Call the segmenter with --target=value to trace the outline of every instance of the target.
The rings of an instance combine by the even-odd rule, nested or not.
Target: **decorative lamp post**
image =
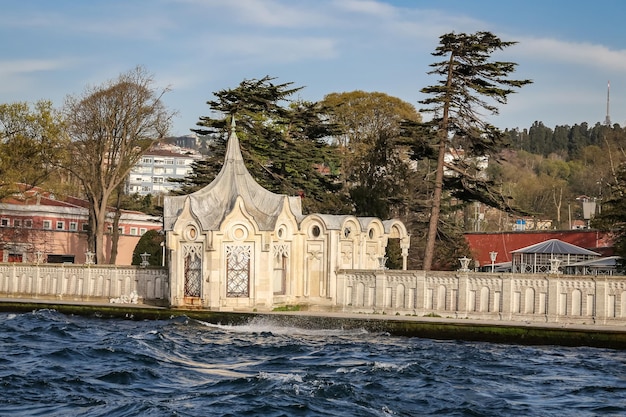
[[[85,253],[86,257],[85,264],[88,265],[93,265],[95,262],[95,253],[90,251],[89,251]]]
[[[458,258],[459,261],[461,265],[461,268],[458,270],[461,271],[465,272],[469,271],[469,263],[471,259],[465,256],[462,258]]]
[[[140,264],[140,266],[144,268],[149,265],[149,260],[150,254],[146,252],[145,252],[141,254],[140,255],[140,256],[142,260]]]
[[[381,256],[379,258],[378,256],[379,265],[379,269],[386,269],[386,262],[388,258],[389,257]]]
[[[492,273],[494,273],[495,269],[495,263],[497,256],[498,252],[494,251],[490,251],[492,252],[489,252],[491,263],[492,268]]]

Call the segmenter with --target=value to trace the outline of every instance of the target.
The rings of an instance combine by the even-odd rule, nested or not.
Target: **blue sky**
[[[517,1],[495,0],[376,0],[27,0],[6,0],[0,6],[0,102],[50,100],[59,108],[67,95],[82,93],[87,86],[99,85],[139,65],[153,75],[159,88],[172,88],[164,97],[167,107],[178,112],[171,134],[188,135],[200,117],[210,114],[206,101],[213,98],[213,92],[236,87],[242,80],[272,76],[280,83],[290,82],[305,88],[298,93],[301,99],[316,101],[330,93],[359,90],[388,93],[420,108],[420,89],[437,81],[427,74],[440,35],[449,32],[491,31],[504,40],[520,42],[493,57],[519,63],[515,78],[530,78],[535,82],[512,95],[498,116],[488,116],[490,122],[501,128],[529,128],[537,119],[548,126],[603,122],[606,115],[607,82],[611,80],[611,120],[626,126],[626,2],[622,0],[533,0]]]

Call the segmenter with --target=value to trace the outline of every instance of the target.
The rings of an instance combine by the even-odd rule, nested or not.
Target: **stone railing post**
[[[456,306],[457,304],[456,312],[459,317],[466,317],[467,315],[468,286],[468,271],[457,271],[455,276],[458,282],[457,287],[458,288],[457,295]]]
[[[502,319],[506,318],[507,320],[511,318],[512,311],[513,285],[513,276],[509,274],[510,275],[502,277],[501,293],[500,308],[501,314],[500,318]]]
[[[607,320],[607,279],[605,278],[595,277],[597,278],[593,278],[595,289],[594,305],[593,312],[594,318],[594,322],[598,324],[605,324]]]
[[[387,279],[386,278],[386,274],[384,269],[379,269],[375,271],[375,292],[374,307],[381,310],[385,308],[385,303],[386,283]]]
[[[547,279],[548,283],[547,300],[547,316],[548,321],[552,322],[557,321],[558,315],[558,306],[560,294],[558,289],[559,287],[559,276],[555,275],[548,275],[546,279]]]
[[[337,280],[336,293],[336,297],[333,304],[337,306],[344,307],[348,304],[346,298],[345,300],[346,294],[346,274],[342,271],[338,271],[336,274]]]

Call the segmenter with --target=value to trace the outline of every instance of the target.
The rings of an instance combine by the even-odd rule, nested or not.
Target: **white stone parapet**
[[[336,307],[346,312],[375,313],[390,315],[436,316],[446,318],[457,318],[573,324],[605,324],[626,325],[626,276],[588,276],[553,274],[476,273],[469,271],[408,271],[386,270],[340,270],[337,274],[337,294]]]
[[[114,266],[59,264],[32,264],[13,263],[11,264],[0,264],[0,296],[42,299],[49,299],[85,301],[96,300],[106,301],[131,299],[140,302],[151,300],[167,300],[169,282],[167,268],[144,268],[132,266]]]

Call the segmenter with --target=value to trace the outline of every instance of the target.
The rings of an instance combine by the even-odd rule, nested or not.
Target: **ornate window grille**
[[[246,245],[226,245],[227,274],[227,282],[226,297],[249,297],[251,247]]]
[[[183,245],[184,267],[184,293],[186,297],[200,297],[201,293],[201,280],[202,272],[201,249],[201,245]]]

